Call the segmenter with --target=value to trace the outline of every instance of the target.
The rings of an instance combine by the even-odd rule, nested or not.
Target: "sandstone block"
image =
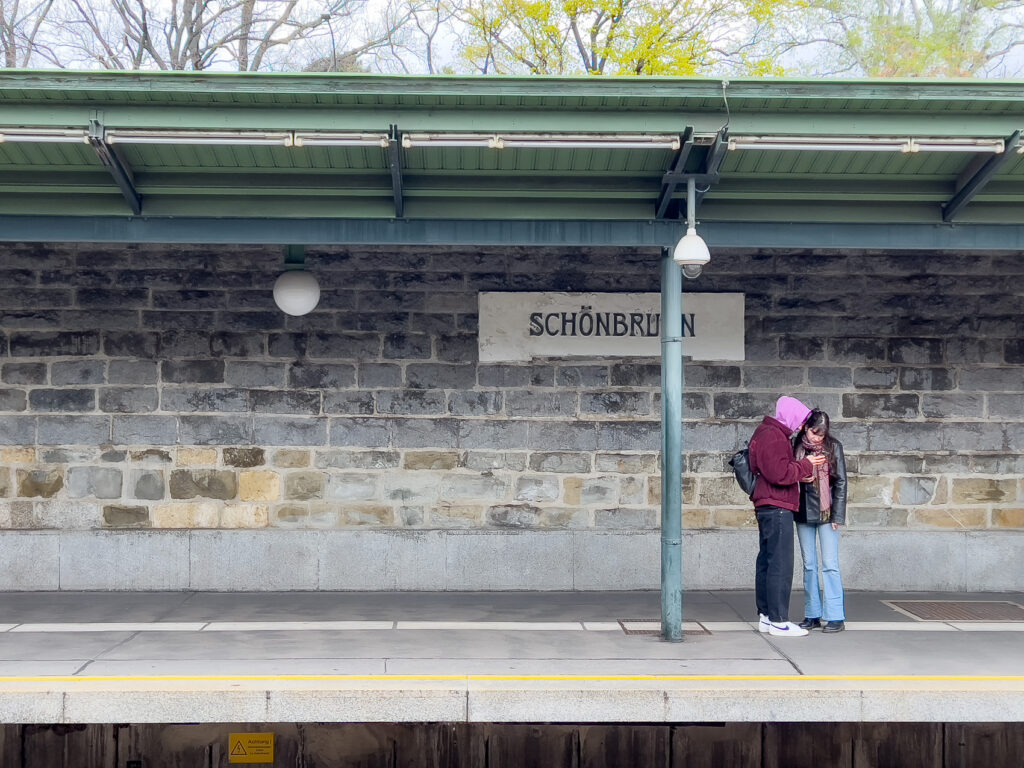
[[[458,499],[502,500],[507,492],[507,481],[502,478],[483,474],[479,475],[453,475],[446,476],[442,483],[441,493],[443,498]]]
[[[394,511],[391,506],[379,504],[345,504],[339,510],[339,526],[392,526],[394,522]]]
[[[659,511],[651,508],[623,508],[596,509],[594,513],[594,523],[596,528],[617,529],[649,529],[656,528],[659,523]]]
[[[1012,501],[1017,498],[1017,483],[1016,479],[953,478],[951,499],[953,504],[968,504],[992,502],[997,503]]]
[[[577,477],[568,477],[563,479],[562,483],[563,489],[563,502],[568,505],[577,506],[581,504],[581,493],[583,482],[583,478]]]
[[[893,503],[893,482],[891,478],[857,475],[848,477],[848,503],[889,505]]]
[[[323,498],[326,481],[323,473],[311,471],[293,472],[285,475],[285,498],[289,500],[300,500],[319,499]]]
[[[226,500],[233,499],[237,496],[237,478],[235,472],[230,470],[217,470],[209,469],[193,470],[177,469],[172,471],[170,481],[170,494],[172,499],[188,499],[198,497]]]
[[[470,504],[461,504],[441,503],[431,507],[429,511],[428,520],[431,525],[441,528],[472,528],[479,527],[483,519],[484,507],[480,505]]]
[[[927,507],[914,509],[912,513],[911,520],[915,525],[957,529],[974,529],[986,527],[988,514],[986,508],[952,508]]]
[[[452,451],[407,451],[404,456],[403,465],[405,469],[416,470],[449,470],[458,467],[460,462],[460,453]]]
[[[17,469],[17,476],[18,496],[25,497],[33,497],[50,498],[56,495],[64,486],[64,480],[62,472],[56,469],[46,470],[41,469],[35,470]]]
[[[114,528],[148,528],[151,524],[149,517],[149,509],[144,506],[131,506],[109,505],[103,507],[103,523],[105,527]]]
[[[220,528],[262,528],[267,526],[269,521],[269,506],[264,504],[227,504],[220,510]]]
[[[253,470],[241,472],[239,476],[239,499],[243,501],[271,501],[281,499],[281,479],[278,473],[270,471]]]
[[[311,456],[310,451],[306,450],[288,449],[280,449],[275,452],[273,459],[273,464],[278,467],[285,468],[301,468],[310,466]]]
[[[590,472],[591,466],[591,455],[587,453],[561,452],[535,452],[530,454],[529,467],[532,471],[541,472],[584,473]]]
[[[756,518],[753,507],[749,506],[748,508],[742,509],[731,509],[719,508],[711,511],[711,523],[713,527],[732,528],[757,528]]]
[[[211,466],[217,464],[217,450],[213,448],[180,448],[177,452],[177,465],[182,467],[189,466]]]
[[[219,504],[212,502],[198,502],[194,503],[171,503],[154,506],[151,513],[152,527],[157,528],[217,528],[219,521]]]
[[[14,464],[27,464],[34,463],[36,459],[36,449],[29,447],[0,448],[0,464],[7,466]]]
[[[599,453],[594,458],[596,471],[603,472],[613,472],[627,474],[655,474],[658,470],[658,458],[656,454],[611,454]]]
[[[1003,508],[992,510],[992,527],[997,528],[1011,528],[1020,529],[1024,528],[1024,508]]]
[[[577,507],[548,507],[541,510],[540,527],[551,529],[584,529],[592,527],[592,515],[589,509]]]
[[[527,453],[521,452],[467,451],[464,455],[462,461],[466,469],[477,471],[484,471],[502,469],[513,471],[523,471],[527,465]]]

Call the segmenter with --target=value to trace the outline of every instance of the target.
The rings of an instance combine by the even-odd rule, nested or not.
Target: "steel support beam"
[[[172,217],[35,216],[0,215],[0,242],[116,242],[262,244],[271,243],[313,245],[324,244],[447,245],[630,246],[674,247],[681,234],[678,220],[602,220],[330,219],[293,218],[285,219]],[[699,232],[711,248],[837,248],[895,250],[1011,250],[1024,251],[1024,224],[901,224],[703,221]]]
[[[706,157],[702,172],[706,179],[704,188],[696,192],[694,203],[694,208],[699,208],[705,195],[709,190],[711,184],[716,183],[720,180],[720,169],[728,150],[728,139],[727,132],[724,128],[718,132],[714,144],[709,151]]]
[[[121,159],[112,146],[106,142],[104,127],[98,119],[92,118],[89,125],[89,141],[100,160],[110,173],[121,192],[132,213],[137,216],[141,214],[142,208],[142,200],[134,185],[134,181],[130,167]]]
[[[694,145],[693,138],[693,129],[687,126],[681,137],[681,145],[675,157],[671,167],[663,179],[661,189],[655,205],[655,219],[664,219],[677,186],[683,178],[683,171]]]
[[[1005,148],[1003,153],[991,156],[976,172],[962,183],[954,196],[942,206],[942,217],[944,221],[951,222],[958,212],[972,200],[1007,161],[1016,155],[1021,139],[1020,131],[1016,131],[1005,141]]]
[[[663,248],[661,259],[661,346],[662,350],[661,373],[662,394],[661,515],[661,614],[662,634],[665,640],[676,643],[682,640],[682,544],[681,502],[682,450],[681,446],[683,371],[682,346],[682,277],[680,267],[673,261],[671,248]]]
[[[388,153],[395,212],[395,217],[399,219],[404,218],[404,198],[401,159],[401,135],[396,125],[391,125],[389,129],[390,135]]]

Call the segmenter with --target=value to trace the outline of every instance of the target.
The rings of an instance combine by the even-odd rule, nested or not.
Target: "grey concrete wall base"
[[[300,591],[331,590],[392,591],[627,590],[660,588],[660,534],[656,531],[468,531],[312,530],[24,531],[0,530],[0,591],[98,590]],[[1024,547],[1024,531],[946,531],[844,530],[840,553],[846,589],[906,591],[1012,591],[1024,588],[1016,559]],[[683,539],[684,589],[751,589],[757,545],[757,531],[698,530],[685,532]]]

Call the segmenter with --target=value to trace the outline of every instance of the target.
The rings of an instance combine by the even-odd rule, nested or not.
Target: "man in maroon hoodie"
[[[752,495],[759,532],[759,551],[756,562],[755,587],[760,632],[767,632],[774,636],[804,636],[808,632],[788,620],[794,561],[794,530],[793,513],[799,509],[799,480],[813,475],[813,468],[825,460],[823,455],[808,456],[799,461],[795,460],[791,436],[804,424],[811,410],[797,399],[784,396],[777,401],[775,418],[765,417],[754,433],[749,444],[750,467],[758,478]]]

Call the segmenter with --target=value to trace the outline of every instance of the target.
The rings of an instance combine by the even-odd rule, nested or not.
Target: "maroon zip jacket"
[[[791,431],[774,417],[765,417],[754,433],[749,444],[750,467],[754,473],[760,475],[754,490],[753,501],[755,507],[770,505],[796,512],[799,508],[800,489],[799,480],[812,475],[813,467],[809,459],[795,460],[790,439]]]

